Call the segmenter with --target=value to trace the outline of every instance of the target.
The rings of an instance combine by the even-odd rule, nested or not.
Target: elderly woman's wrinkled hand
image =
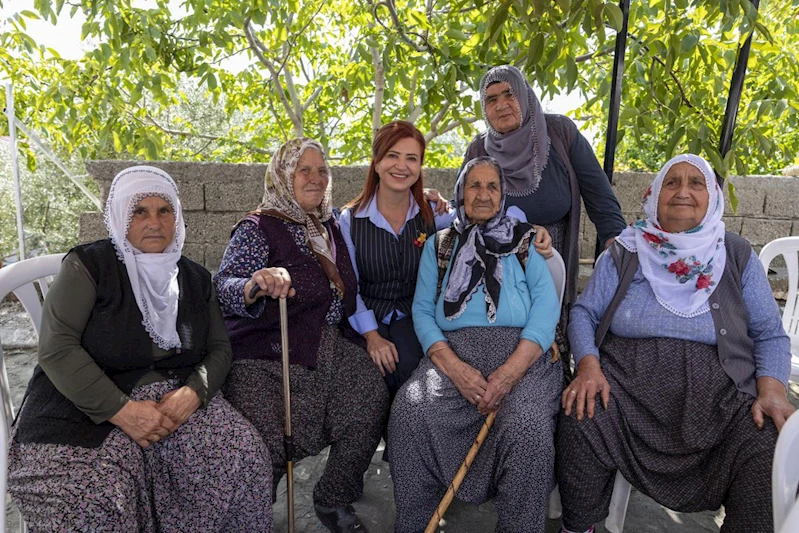
[[[466,363],[461,361],[452,371],[450,377],[458,390],[471,405],[478,405],[485,394],[489,384],[478,370]]]
[[[767,377],[759,377],[757,381],[758,396],[751,408],[753,419],[758,429],[762,429],[765,421],[764,417],[767,416],[772,419],[778,431],[780,431],[786,420],[794,413],[794,407],[788,402],[786,390],[782,383],[778,379]]]
[[[197,394],[194,390],[187,386],[183,386],[164,394],[158,403],[158,407],[161,412],[174,422],[176,427],[182,425],[199,407],[201,403]]]
[[[609,404],[610,386],[602,371],[598,357],[594,355],[586,355],[580,362],[576,376],[562,394],[562,405],[568,417],[575,403],[577,419],[582,420],[585,413],[589,418],[593,418],[595,411],[595,400],[598,392],[601,396],[602,404],[606,410]]]
[[[506,365],[502,365],[489,375],[487,379],[488,384],[486,391],[481,400],[477,405],[478,411],[481,415],[486,415],[499,408],[503,399],[513,388],[518,382],[520,378],[513,370],[509,369]]]
[[[550,259],[553,255],[552,240],[550,235],[546,228],[538,225],[534,225],[536,233],[533,243],[538,253],[546,259]]]
[[[130,400],[108,421],[120,428],[138,444],[145,448],[155,443],[176,429],[177,425],[159,410],[158,404],[150,400],[136,401]]]
[[[287,270],[281,267],[271,267],[256,271],[249,280],[245,283],[244,292],[245,304],[249,306],[262,296],[269,296],[273,298],[280,298],[293,297],[296,293],[295,289],[291,286],[291,278]],[[261,290],[256,293],[254,298],[250,297],[251,288],[256,284]]]
[[[367,344],[367,350],[372,360],[380,371],[382,376],[385,377],[386,373],[393,373],[396,369],[396,365],[399,361],[398,353],[394,343],[387,340],[380,335],[377,330],[373,330],[364,334]]]
[[[426,201],[435,203],[434,211],[438,214],[441,215],[447,212],[449,208],[448,202],[443,198],[441,196],[438,190],[425,188],[423,191],[424,197]]]

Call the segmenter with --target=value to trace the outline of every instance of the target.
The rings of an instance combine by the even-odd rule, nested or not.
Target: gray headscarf
[[[455,186],[454,197],[456,213],[454,228],[459,234],[458,246],[453,255],[448,281],[444,294],[443,309],[447,320],[453,320],[462,314],[468,301],[481,282],[485,284],[486,294],[486,313],[490,324],[495,321],[499,301],[503,272],[501,257],[516,253],[527,235],[536,233],[532,225],[507,216],[505,212],[505,194],[507,190],[507,181],[501,168],[495,159],[488,157],[479,157],[469,161],[461,171]],[[499,177],[501,186],[501,199],[498,211],[492,218],[483,224],[474,224],[467,218],[464,201],[464,190],[469,172],[478,165],[488,165],[495,169]]]
[[[487,86],[497,82],[505,82],[509,84],[511,93],[518,101],[521,113],[521,125],[517,130],[504,134],[499,133],[489,124],[484,146],[488,155],[497,160],[505,173],[507,184],[507,194],[518,197],[527,195],[537,190],[540,182],[542,173],[548,161],[550,141],[547,131],[545,116],[541,105],[532,88],[519,70],[509,65],[502,65],[491,69],[483,78],[480,85],[480,96],[483,113],[486,117],[486,106],[485,97]]]

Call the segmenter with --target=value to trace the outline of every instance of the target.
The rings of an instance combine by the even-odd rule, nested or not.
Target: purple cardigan
[[[317,260],[299,247],[286,226],[292,223],[267,215],[257,216],[259,229],[269,243],[268,267],[284,267],[289,273],[297,295],[287,300],[289,345],[289,357],[291,363],[315,368],[325,317],[333,298],[329,280]],[[264,312],[256,319],[227,314],[225,320],[233,351],[233,359],[258,359],[281,360],[281,343],[278,301],[266,298]],[[355,312],[356,304],[357,283],[345,242],[337,223],[332,219],[325,224],[335,242],[337,267],[345,287],[343,303],[346,317],[341,321],[346,326],[348,317]]]

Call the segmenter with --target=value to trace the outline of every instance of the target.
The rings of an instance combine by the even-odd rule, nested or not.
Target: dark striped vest
[[[359,293],[368,309],[374,310],[378,322],[395,309],[410,316],[423,243],[418,239],[423,232],[427,238],[433,238],[436,232],[434,224],[427,225],[423,219],[421,211],[412,219],[408,221],[398,239],[388,231],[377,227],[366,217],[355,217],[357,208],[353,208],[351,228],[351,237],[356,249],[356,263],[359,275]]]

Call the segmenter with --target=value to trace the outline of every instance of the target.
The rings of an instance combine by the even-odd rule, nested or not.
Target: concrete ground
[[[26,315],[19,304],[0,304],[0,336],[4,351],[4,357],[15,406],[19,406],[26,386],[36,362],[36,339]],[[627,513],[624,531],[628,533],[695,533],[718,532],[723,516],[723,510],[687,514],[670,511],[633,489]],[[382,449],[377,449],[366,474],[364,495],[354,506],[371,533],[389,533],[393,531],[394,517],[393,486],[387,463],[381,461]],[[313,486],[323,470],[327,456],[326,450],[318,456],[304,459],[295,465],[295,509],[296,531],[300,533],[322,533],[326,531],[314,515],[311,497]],[[496,515],[491,501],[479,507],[455,501],[440,526],[439,533],[492,533],[496,524]],[[276,532],[287,532],[286,497],[286,482],[284,478],[278,488],[277,502],[274,507]],[[7,509],[7,532],[19,532],[17,512],[9,505]],[[791,383],[790,400],[799,408],[799,384]],[[558,533],[560,520],[548,520],[546,533]],[[596,533],[606,533],[603,525],[598,525]]]

